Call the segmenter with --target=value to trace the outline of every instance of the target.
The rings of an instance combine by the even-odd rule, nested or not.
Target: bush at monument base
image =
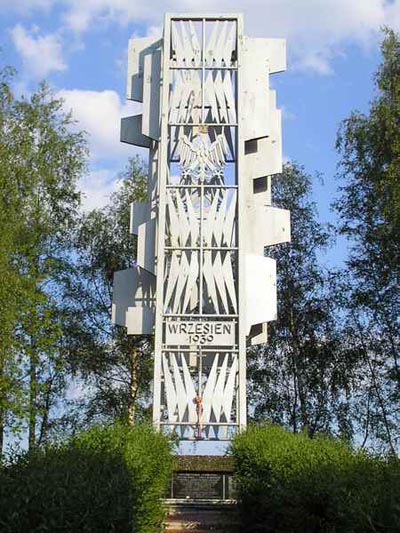
[[[287,533],[300,532],[358,533],[400,531],[400,463],[398,459],[385,460],[377,457],[371,457],[367,453],[355,451],[341,441],[320,437],[312,439],[303,434],[295,435],[277,426],[266,425],[250,427],[245,433],[236,436],[232,444],[232,449],[241,499],[240,507],[243,531]]]
[[[170,479],[173,463],[169,441],[146,424],[133,427],[118,423],[110,426],[97,426],[76,436],[67,443],[21,456],[10,465],[0,469],[0,532],[62,531],[67,532],[104,531],[159,533],[164,514],[160,499]]]

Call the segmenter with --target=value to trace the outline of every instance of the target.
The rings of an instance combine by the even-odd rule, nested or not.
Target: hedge
[[[33,532],[40,531],[63,532],[119,532],[158,533],[161,529],[164,513],[160,498],[165,491],[173,466],[170,444],[164,436],[153,431],[151,427],[142,425],[130,428],[123,424],[118,423],[110,426],[97,426],[80,434],[63,444],[17,457],[8,465],[0,468],[0,532]]]
[[[240,497],[239,509],[242,522],[242,530],[248,532],[270,532],[283,533],[304,532],[355,533],[400,531],[400,464],[398,458],[387,460],[369,455],[365,452],[354,450],[341,441],[320,437],[311,439],[304,434],[293,434],[277,426],[265,425],[251,427],[245,432],[235,437],[231,445]]]

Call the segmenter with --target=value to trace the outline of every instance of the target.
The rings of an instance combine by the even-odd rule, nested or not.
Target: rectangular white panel
[[[161,50],[155,50],[150,54],[146,54],[144,58],[143,89],[143,107],[142,111],[143,115],[142,128],[142,133],[147,136],[157,141],[160,139],[160,110],[161,62]]]
[[[135,115],[133,116],[125,117],[121,119],[120,141],[124,143],[146,148],[150,148],[151,142],[150,138],[142,134],[142,115]]]
[[[155,306],[155,276],[140,267],[133,267],[120,271],[114,273],[112,308],[112,322],[117,325],[126,326],[126,312],[130,306],[147,307],[151,308]]]
[[[264,255],[264,247],[286,242],[290,242],[290,211],[266,205],[257,205],[255,206],[248,206],[246,210],[246,221],[248,237],[246,240],[246,246],[247,252],[253,254]]]
[[[154,274],[155,274],[155,240],[156,220],[152,219],[138,226],[138,238],[137,261],[139,266]]]
[[[155,311],[154,308],[144,307],[129,307],[126,313],[126,323],[127,331],[128,335],[150,335],[154,334]]]
[[[254,255],[245,255],[245,262],[246,325],[247,335],[249,334],[252,325],[275,320],[277,315],[276,273],[276,261],[270,258]]]
[[[269,133],[268,137],[259,138],[246,143],[247,148],[244,160],[244,169],[246,177],[249,180],[280,173],[282,172],[282,151],[281,128],[281,111],[276,108],[276,98],[275,91],[269,91],[269,113],[268,117],[269,123],[268,129]]]
[[[141,38],[129,39],[128,48],[128,57],[126,99],[141,102],[143,101],[143,82],[144,60],[147,51],[147,54],[151,52],[157,44],[161,46],[161,40],[154,44],[154,38],[147,37]],[[150,50],[146,50],[150,47]]]
[[[150,205],[146,202],[132,202],[130,206],[130,233],[137,236],[139,225],[140,225],[150,218]]]
[[[265,137],[270,134],[269,111],[269,101],[267,97],[269,89],[269,70],[268,57],[263,49],[259,47],[258,39],[253,39],[245,37],[244,41],[242,74],[243,92],[241,96],[242,100],[242,134],[245,141]]]
[[[268,57],[269,65],[269,71],[271,74],[285,71],[287,67],[286,58],[286,40],[278,38],[274,38],[270,39],[259,39],[265,41],[266,41],[265,46]]]
[[[200,346],[206,345],[221,346],[231,346],[235,344],[235,323],[228,321],[174,321],[170,320],[165,324],[166,344]]]

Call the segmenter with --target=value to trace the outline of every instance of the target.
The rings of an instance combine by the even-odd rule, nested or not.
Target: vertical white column
[[[163,320],[164,304],[163,300],[165,241],[165,232],[166,188],[169,160],[168,162],[168,150],[169,134],[168,130],[169,90],[169,85],[170,71],[169,72],[170,52],[171,21],[169,15],[165,15],[161,82],[162,86],[161,91],[161,107],[160,111],[161,133],[159,149],[158,182],[158,207],[157,230],[157,271],[156,294],[155,327],[154,362],[153,407],[153,423],[156,429],[160,430],[161,404],[162,353],[163,335]]]
[[[242,67],[243,29],[243,19],[242,15],[238,15],[237,24],[237,62],[238,66],[237,73],[237,116],[238,122],[236,143],[237,155],[236,169],[238,186],[238,269],[238,330],[238,346],[239,350],[238,359],[238,405],[239,411],[238,415],[239,429],[245,429],[247,420],[246,381],[246,323],[245,318],[246,314],[245,303],[245,243],[246,235],[245,216],[246,188],[245,175],[242,169],[244,162],[244,145],[243,128],[246,118],[242,112]]]

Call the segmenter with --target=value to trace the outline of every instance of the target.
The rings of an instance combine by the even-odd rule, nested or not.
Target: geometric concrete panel
[[[154,50],[153,53],[144,56],[143,91],[143,106],[142,111],[143,115],[142,128],[142,133],[158,142],[160,138],[160,94],[161,82],[160,78],[161,72],[161,50]]]
[[[122,326],[126,326],[126,312],[131,306],[154,308],[155,304],[155,277],[147,271],[137,266],[120,271],[114,273],[113,293],[112,304],[112,323]]]
[[[272,204],[271,187],[271,177],[270,176],[266,177],[258,178],[252,180],[253,184],[253,188],[248,191],[247,200],[247,205],[256,207],[257,205],[263,206]]]
[[[282,151],[281,128],[281,111],[276,108],[276,95],[275,91],[269,91],[269,136],[248,141],[245,146],[244,173],[247,179],[256,179],[261,177],[274,175],[282,172]]]
[[[246,334],[250,335],[251,326],[261,323],[275,320],[277,316],[276,272],[276,261],[270,258],[254,255],[245,255],[245,283],[246,305]]]
[[[146,37],[142,38],[129,39],[128,48],[127,84],[126,91],[126,99],[141,102],[143,101],[143,84],[144,56],[143,51],[155,42],[153,38]]]
[[[151,219],[139,225],[138,230],[137,264],[145,270],[154,274],[156,273],[155,262],[156,233],[156,219]]]
[[[145,202],[135,202],[130,203],[130,234],[134,235],[138,235],[138,229],[140,225],[150,218],[150,207],[149,203]]]
[[[268,339],[267,326],[267,322],[262,323],[254,325],[251,328],[249,336],[248,341],[251,346],[267,343]]]
[[[277,73],[285,71],[287,67],[286,60],[286,40],[279,38],[275,38],[271,39],[261,39],[267,42],[265,44],[266,50],[266,54],[268,57],[269,66],[269,70],[270,74]]]
[[[247,234],[246,243],[247,252],[251,254],[264,255],[264,247],[270,246],[286,242],[290,242],[290,211],[266,205],[258,205],[254,206],[248,206],[246,213]]]
[[[150,138],[142,134],[142,115],[131,116],[122,118],[121,120],[120,141],[124,143],[146,148],[150,148],[151,142]]]
[[[270,134],[269,113],[269,101],[266,97],[269,90],[269,75],[268,58],[265,54],[263,48],[259,49],[259,39],[244,38],[242,79],[243,83],[242,103],[243,107],[243,137],[245,141],[259,138],[266,137]]]
[[[126,313],[126,319],[127,335],[150,335],[155,334],[153,330],[155,321],[155,308],[143,307],[129,307]]]

